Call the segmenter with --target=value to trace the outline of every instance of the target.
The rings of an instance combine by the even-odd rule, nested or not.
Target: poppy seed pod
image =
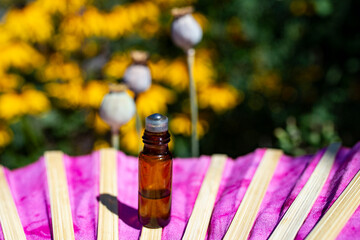
[[[127,89],[125,85],[120,84],[118,85],[110,85],[110,91],[103,99],[100,109],[99,113],[101,118],[108,124],[109,124],[113,132],[118,131],[119,127],[125,124],[134,116],[135,112],[135,104],[133,98],[129,96],[125,89]]]
[[[172,14],[174,17],[171,28],[171,32],[172,38],[175,44],[176,45],[186,51],[194,46],[201,41],[202,37],[202,29],[198,23],[191,14],[194,8],[190,7],[187,7],[185,8],[176,8],[172,10]]]
[[[148,58],[148,54],[144,52],[140,51],[133,51],[131,54],[133,62],[126,70],[123,78],[124,82],[129,88],[131,90],[137,94],[138,94],[147,90],[151,85],[151,73],[149,68],[146,64]]]

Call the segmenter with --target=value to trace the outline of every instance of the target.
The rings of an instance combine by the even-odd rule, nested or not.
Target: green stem
[[[138,139],[141,139],[142,135],[142,127],[143,129],[141,119],[139,114],[137,106],[136,107],[136,130],[138,135]],[[139,153],[141,150],[141,141],[139,141],[138,147]],[[136,104],[136,101],[138,96],[139,95],[135,94],[135,98],[134,99]]]
[[[119,132],[116,128],[116,130],[112,129],[111,142],[112,147],[116,149],[117,150],[119,150],[120,146],[119,136]]]
[[[197,137],[197,133],[198,111],[197,100],[196,91],[196,87],[193,76],[193,68],[194,64],[195,50],[191,48],[191,49],[187,50],[187,62],[189,78],[189,90],[190,98],[191,120],[191,145],[192,157],[198,157],[199,155],[199,142]]]

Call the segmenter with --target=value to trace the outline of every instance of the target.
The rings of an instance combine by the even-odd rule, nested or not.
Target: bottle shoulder
[[[163,161],[172,160],[173,157],[171,153],[169,152],[168,152],[164,154],[152,153],[144,152],[140,152],[139,156],[139,160],[152,161]]]

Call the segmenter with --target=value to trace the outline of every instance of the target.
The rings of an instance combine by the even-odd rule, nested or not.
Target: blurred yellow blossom
[[[1,126],[0,129],[0,147],[3,147],[7,145],[11,142],[13,135],[13,134],[10,129],[9,129],[5,126]]]
[[[154,0],[154,2],[155,2],[164,8],[171,8],[175,7],[191,5],[195,2],[197,1],[193,0]]]
[[[139,150],[139,146],[140,142],[142,147],[143,144],[135,128],[135,126],[133,129],[122,133],[120,141],[120,147],[124,149],[132,154],[137,154]]]
[[[0,45],[6,44],[10,43],[13,39],[14,38],[13,34],[4,27],[4,26],[5,25],[0,23]]]
[[[169,61],[164,59],[160,59],[156,61],[148,61],[148,65],[150,69],[152,77],[153,80],[159,82],[164,79],[168,70],[167,69],[169,65]]]
[[[190,118],[187,115],[183,114],[179,114],[174,116],[171,120],[169,124],[169,127],[172,133],[175,134],[189,136],[191,135],[191,122]],[[204,120],[199,119],[201,120],[198,121],[197,128],[198,136],[201,137],[207,132],[208,128],[208,123]]]
[[[184,58],[179,58],[172,61],[160,60],[156,62],[149,62],[149,65],[154,81],[158,81],[167,84],[177,90],[183,91],[188,88],[189,83],[186,64]],[[204,50],[199,50],[201,51],[197,51],[195,58],[194,72],[194,76],[195,82],[198,86],[199,89],[210,84],[214,82],[216,75],[210,56],[210,53]]]
[[[6,93],[0,96],[0,118],[7,120],[9,120],[17,116],[22,115],[26,113],[26,107],[20,94],[14,93]]]
[[[31,3],[21,9],[16,9],[16,8],[9,10],[5,16],[3,26],[15,36],[20,39],[28,41],[37,42],[43,42],[48,40],[51,36],[53,32],[53,27],[50,15],[42,8],[35,4]]]
[[[81,46],[83,41],[83,37],[77,35],[71,34],[63,33],[56,36],[55,35],[54,44],[56,49],[60,51],[69,52],[74,51],[80,49]]]
[[[119,79],[123,77],[124,72],[131,62],[131,60],[130,56],[123,54],[115,54],[111,59],[104,67],[104,71],[105,75],[109,78]]]
[[[137,132],[135,127],[136,121],[134,116],[128,123],[127,123],[120,128],[121,137],[120,140],[120,147],[133,154],[137,154],[139,150],[139,145],[140,143],[142,148],[143,144]]]
[[[98,108],[100,105],[103,97],[108,91],[108,86],[105,82],[93,80],[85,84],[79,82],[61,83],[50,83],[44,86],[50,97],[51,96],[57,99],[60,106],[67,108],[91,107]]]
[[[146,91],[140,94],[139,95],[136,101],[136,104],[138,112],[140,116],[145,117],[154,113],[165,113],[167,110],[167,105],[172,103],[176,100],[176,96],[174,92],[171,90],[161,86],[157,84],[152,84],[152,85],[149,90]]]
[[[44,62],[43,56],[39,53],[27,43],[14,41],[6,44],[0,44],[0,69],[6,69],[11,66],[16,67],[22,69],[27,69],[31,67],[37,67],[41,66]]]
[[[50,107],[50,103],[46,96],[41,92],[34,89],[26,89],[21,93],[15,93],[11,92],[9,93],[5,93],[0,96],[0,118],[7,120],[9,120],[15,117],[20,116],[26,114],[38,114],[47,111]]]
[[[208,29],[209,23],[208,19],[202,14],[197,12],[196,12],[192,14],[195,19],[199,24],[204,32]]]
[[[184,90],[187,88],[189,80],[188,81],[187,69],[185,64],[184,59],[177,59],[169,63],[169,64],[168,68],[163,70],[167,70],[165,74],[164,75],[164,82],[175,88],[173,89]]]
[[[12,74],[8,74],[0,72],[0,92],[3,92],[8,91],[14,89],[20,85],[24,80],[20,75]]]
[[[99,139],[101,140],[96,140],[93,147],[93,150],[96,150],[94,151],[106,148],[110,148],[111,147],[109,143],[107,141],[103,140]]]
[[[79,66],[76,62],[65,62],[63,56],[59,54],[55,54],[50,57],[49,64],[45,67],[44,72],[44,79],[41,80],[45,81],[58,80],[60,79],[65,81],[82,82],[82,75],[81,70]]]
[[[34,2],[35,5],[41,8],[50,13],[54,13],[58,12],[63,14],[68,13],[72,13],[77,11],[86,4],[87,0],[63,0],[59,1],[47,0],[38,0]]]
[[[199,103],[199,108],[205,108],[209,107],[213,109],[216,113],[222,113],[226,111],[235,107],[243,100],[244,96],[242,92],[240,92],[230,85],[226,84],[221,85],[213,85],[205,87],[199,89],[199,97],[198,95]]]
[[[109,91],[109,89],[108,84],[102,81],[91,80],[93,81],[88,82],[84,89],[83,93],[85,102],[84,105],[89,106],[95,108],[99,108],[103,98]]]
[[[97,133],[102,134],[103,134],[110,130],[110,129],[109,125],[102,120],[98,113],[96,113],[92,112],[92,113],[88,115],[87,120],[88,124],[94,128]]]
[[[50,109],[50,103],[47,97],[43,92],[33,89],[27,89],[23,91],[22,96],[24,104],[27,107],[26,112],[29,114],[33,114],[33,115],[41,113],[46,111]]]
[[[81,83],[69,82],[71,83],[50,83],[45,85],[45,90],[48,92],[49,96],[56,98],[59,105],[60,106],[66,108],[77,108],[81,106],[83,102],[83,98],[82,93],[83,87]]]
[[[118,37],[130,32],[134,31],[137,27],[140,32],[142,28],[141,24],[149,21],[156,25],[159,12],[159,8],[153,3],[148,1],[146,2],[138,2],[125,5],[121,5],[115,6],[111,12],[107,13],[99,11],[97,8],[89,6],[80,14],[74,14],[67,17],[62,23],[60,27],[61,31],[68,34],[72,34],[80,36],[102,36],[112,38]]]

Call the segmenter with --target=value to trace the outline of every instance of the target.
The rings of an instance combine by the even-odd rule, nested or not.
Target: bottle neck
[[[159,155],[168,154],[169,152],[168,148],[168,144],[170,140],[170,135],[168,131],[162,132],[150,132],[146,130],[145,131],[143,137],[144,146],[143,153],[150,154],[155,154]]]

